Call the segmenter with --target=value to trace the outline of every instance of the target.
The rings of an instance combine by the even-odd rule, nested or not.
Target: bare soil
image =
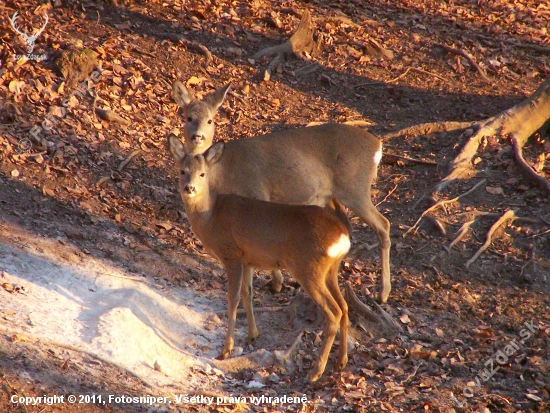
[[[392,294],[385,308],[404,328],[404,334],[389,334],[351,313],[353,344],[345,371],[334,372],[332,357],[320,382],[310,385],[304,380],[314,356],[322,319],[289,276],[281,293],[270,293],[268,272],[255,278],[255,306],[276,309],[257,312],[260,336],[251,348],[246,346],[246,321],[240,316],[236,338],[245,355],[262,348],[270,352],[286,350],[301,331],[306,331],[294,354],[293,370],[270,364],[258,369],[235,368],[229,373],[206,367],[223,345],[225,275],[217,262],[207,256],[189,228],[176,187],[176,174],[166,146],[167,135],[182,128],[177,106],[170,97],[170,84],[176,79],[185,80],[198,96],[232,81],[232,86],[217,120],[217,139],[239,139],[316,122],[364,121],[370,131],[381,136],[408,126],[435,121],[475,121],[491,116],[524,100],[549,74],[550,8],[541,1],[450,2],[428,1],[185,1],[54,1],[47,29],[39,36],[33,54],[48,53],[48,61],[19,63],[13,57],[25,53],[25,43],[12,31],[8,20],[16,11],[39,28],[42,10],[38,1],[4,1],[0,44],[0,412],[284,411],[325,411],[550,412],[550,198],[523,178],[508,146],[488,141],[476,159],[479,175],[446,188],[445,197],[460,196],[483,178],[488,182],[458,202],[435,211],[413,234],[402,236],[430,204],[430,189],[444,176],[445,166],[460,149],[459,133],[402,136],[384,140],[385,152],[435,162],[434,166],[383,157],[373,199],[392,224]],[[46,340],[17,308],[32,294],[13,281],[28,274],[24,262],[38,258],[53,264],[80,268],[97,261],[166,297],[201,297],[202,323],[190,336],[168,339],[171,319],[151,325],[160,338],[203,366],[170,373],[170,365],[146,363],[134,369],[108,355],[65,344],[79,336]],[[136,396],[185,394],[307,397],[309,404],[231,404],[210,406],[198,404],[93,403],[26,406],[9,402],[12,396],[107,394]],[[324,47],[312,60],[289,59],[264,82],[268,60],[254,61],[251,57],[262,48],[282,43],[295,31],[303,9],[309,9]],[[63,81],[54,64],[55,57],[72,45],[94,50],[103,70],[100,81],[88,84],[99,99],[85,92],[62,113],[59,108],[74,90]],[[379,249],[360,249],[345,259],[340,282],[350,281],[358,294],[377,296]],[[502,214],[512,208],[521,217],[544,220],[539,224],[517,221],[500,228],[489,248],[467,269],[465,265],[481,245],[496,216],[479,219],[465,238],[448,252],[443,249],[476,211]],[[528,162],[547,159],[540,172],[549,179],[550,138],[542,133],[524,148]],[[41,148],[28,132],[50,114],[57,120],[52,130],[39,134],[54,147]],[[353,217],[353,248],[376,242],[372,231]],[[487,74],[488,82],[463,59],[436,45],[444,44],[468,51]],[[112,110],[129,121],[128,126],[94,116],[93,106]],[[175,42],[174,34],[206,47],[213,54],[210,62],[189,42]],[[54,273],[49,280],[52,295],[65,288],[74,295],[74,286],[60,286]],[[371,39],[394,54],[393,61],[372,51]],[[21,274],[8,269],[9,261],[21,256]],[[51,313],[50,325],[64,322],[64,314]],[[311,73],[298,76],[295,71],[312,63]],[[187,345],[200,336],[209,344]]]

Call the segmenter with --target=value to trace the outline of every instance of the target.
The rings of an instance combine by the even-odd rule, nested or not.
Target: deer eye
[[[181,170],[181,174],[182,176],[185,175],[185,171],[183,170]]]
[[[192,117],[188,117],[187,120],[188,122],[192,122],[193,118],[192,120]]]
[[[201,172],[200,177],[204,177],[205,175],[205,173],[202,173]]]
[[[208,124],[212,124],[213,121],[210,119],[209,121],[208,119]]]

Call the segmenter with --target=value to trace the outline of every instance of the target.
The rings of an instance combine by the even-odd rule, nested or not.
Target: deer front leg
[[[243,300],[248,322],[248,334],[247,343],[250,344],[257,338],[259,334],[256,326],[254,314],[253,309],[253,267],[246,266],[244,270],[244,275],[242,284],[241,289],[241,296]]]
[[[226,270],[228,281],[227,295],[228,301],[228,324],[226,336],[221,354],[218,358],[222,360],[226,359],[230,354],[234,346],[234,333],[237,309],[239,303],[244,265],[242,261],[238,260],[224,260],[224,266]]]

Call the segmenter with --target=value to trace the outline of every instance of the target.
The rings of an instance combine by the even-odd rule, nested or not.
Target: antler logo
[[[22,36],[27,45],[27,52],[29,56],[32,54],[35,45],[35,41],[45,28],[48,22],[48,16],[49,15],[45,14],[45,21],[43,26],[34,34],[29,36],[28,34],[21,30],[16,26],[16,22],[19,16],[17,11],[10,20],[11,25],[15,32]]]

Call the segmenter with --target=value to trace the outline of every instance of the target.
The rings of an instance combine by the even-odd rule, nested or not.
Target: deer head
[[[45,28],[47,24],[49,19],[47,14],[45,14],[45,21],[43,26],[34,34],[29,36],[28,34],[21,30],[16,26],[16,22],[19,16],[17,11],[10,20],[10,23],[15,32],[22,36],[24,40],[27,44],[27,53],[30,54],[33,52],[35,41]]]

